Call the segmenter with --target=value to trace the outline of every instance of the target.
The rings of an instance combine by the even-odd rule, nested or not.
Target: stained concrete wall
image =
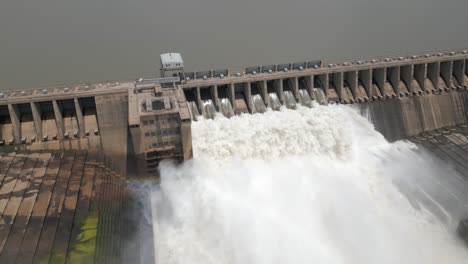
[[[101,136],[101,143],[103,152],[113,160],[121,173],[125,173],[126,169],[127,144],[128,132],[128,93],[119,93],[119,94],[95,96],[97,116],[99,128],[99,132]]]
[[[462,91],[458,92],[446,93],[438,95],[430,95],[418,97],[410,97],[384,101],[376,101],[358,105],[364,111],[369,111],[370,118],[376,129],[385,136],[388,140],[392,141],[416,135],[422,132],[436,129],[444,127],[467,123],[468,117],[468,91]]]

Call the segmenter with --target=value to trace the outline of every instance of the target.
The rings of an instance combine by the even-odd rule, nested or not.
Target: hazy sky
[[[152,0],[41,0],[1,0],[0,10],[0,89],[20,88],[88,81],[134,79],[144,76],[149,77],[159,69],[159,54],[168,51],[182,52],[187,68],[201,70],[217,67],[239,68],[245,66],[308,60],[313,59],[339,59],[387,55],[396,55],[422,51],[455,48],[468,48],[468,0],[314,0],[240,0],[232,1],[208,0],[172,0],[163,2]]]

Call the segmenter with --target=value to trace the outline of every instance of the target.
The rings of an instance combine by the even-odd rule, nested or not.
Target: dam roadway
[[[138,262],[145,263],[146,259],[138,259],[138,253],[123,251],[129,230],[125,230],[124,216],[128,213],[131,199],[129,181],[139,177],[158,177],[157,168],[161,160],[171,158],[180,161],[192,158],[191,124],[196,118],[195,112],[206,113],[208,106],[220,113],[225,105],[231,106],[233,114],[259,113],[257,102],[273,109],[275,97],[281,105],[292,108],[307,95],[311,101],[322,103],[354,104],[389,141],[408,139],[431,152],[443,161],[452,164],[466,179],[468,166],[468,51],[456,51],[391,58],[366,59],[349,62],[321,62],[317,61],[250,67],[241,72],[214,70],[182,74],[181,82],[171,85],[155,82],[112,82],[44,88],[0,93],[0,212],[2,224],[0,230],[0,263],[29,263],[36,261],[63,263],[83,258],[99,263]],[[88,244],[83,238],[90,235],[92,243]],[[138,245],[145,249],[153,245]],[[84,247],[85,253],[77,254]],[[287,100],[295,101],[292,106]]]

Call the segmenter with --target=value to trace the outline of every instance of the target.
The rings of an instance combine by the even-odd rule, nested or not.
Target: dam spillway
[[[281,105],[292,108],[297,104],[309,104],[313,101],[320,103],[360,104],[369,108],[377,129],[391,141],[442,127],[466,123],[466,92],[468,85],[468,50],[391,58],[380,58],[342,62],[309,61],[294,63],[249,67],[242,71],[214,70],[195,72],[180,72],[177,78],[155,79],[147,80],[143,83],[133,82],[109,82],[8,92],[0,92],[0,144],[16,148],[31,149],[37,148],[66,149],[101,148],[121,166],[121,172],[127,172],[127,153],[133,151],[133,156],[140,156],[148,150],[148,146],[142,147],[145,137],[135,141],[139,136],[130,132],[143,125],[141,107],[136,105],[143,104],[144,96],[138,94],[168,99],[173,110],[179,112],[176,123],[185,122],[187,127],[187,111],[193,116],[206,114],[212,117],[214,112],[220,112],[229,117],[235,114],[263,112],[268,108],[278,110]],[[179,149],[185,154],[176,154],[185,159],[190,157],[190,136],[187,129],[180,133],[184,147],[168,143],[161,146]],[[147,87],[136,90],[136,86]]]
[[[165,162],[161,167],[161,185],[152,193],[156,204],[151,207],[156,217],[154,221],[157,263],[366,263],[445,263],[465,263],[467,251],[454,232],[459,219],[467,215],[466,148],[466,128],[443,129],[414,137],[416,143],[435,147],[429,149],[444,159],[439,160],[423,148],[404,141],[388,143],[357,110],[349,106],[333,105],[310,108],[298,106],[296,110],[283,108],[279,111],[268,111],[261,115],[245,115],[229,119],[222,117],[201,120],[192,124],[194,159],[180,166]]]
[[[444,160],[455,165],[457,171],[466,177],[462,170],[466,167],[466,126],[468,115],[468,87],[467,52],[460,51],[393,58],[383,58],[345,62],[326,62],[318,61],[250,67],[242,71],[214,70],[191,73],[183,72],[176,77],[145,79],[129,82],[108,82],[7,92],[0,93],[0,154],[8,160],[8,153],[20,153],[20,157],[38,152],[69,151],[80,153],[99,153],[106,157],[106,162],[101,163],[107,170],[107,178],[121,176],[129,180],[139,177],[160,177],[160,162],[166,159],[173,159],[179,162],[196,157],[200,145],[216,145],[212,137],[202,144],[199,140],[205,138],[198,132],[201,125],[217,123],[221,115],[229,118],[240,115],[264,113],[264,117],[271,117],[284,112],[292,116],[293,109],[305,115],[328,113],[328,122],[334,120],[333,111],[308,111],[309,107],[322,108],[321,104],[332,104],[330,110],[343,103],[357,109],[390,141],[408,138],[432,151]],[[12,209],[6,217],[14,220],[19,203],[25,192],[17,192],[3,180],[0,191],[5,196],[0,200]],[[68,179],[67,171],[80,170],[80,166],[92,165],[81,158],[75,161],[77,165],[70,165],[72,158],[61,168],[64,179]],[[18,189],[25,190],[29,183],[28,173],[17,174],[18,170],[28,170],[15,167],[8,178],[24,182]],[[76,190],[77,185],[70,185],[80,174],[76,171],[70,179],[61,181],[59,185],[62,190]],[[67,191],[59,195],[58,210],[62,203],[73,201],[76,194]],[[231,147],[227,153],[247,154],[255,151],[235,148],[229,140],[223,139]],[[71,250],[72,240],[67,248],[56,246],[40,251],[38,258],[57,247],[61,253]],[[290,147],[284,142],[274,141],[288,153],[298,150]],[[111,248],[96,253],[97,259],[112,253]],[[63,218],[64,226],[74,226],[69,218]],[[7,231],[1,240],[12,241]],[[300,130],[305,126],[288,123],[287,124]],[[58,211],[59,219],[70,214]],[[113,188],[110,182],[103,190],[109,190]],[[347,135],[343,129],[339,129],[341,137]],[[268,146],[263,145],[263,154],[267,153]],[[16,230],[11,222],[7,230]],[[7,242],[9,248],[15,246],[13,242]],[[258,120],[259,124],[263,116],[255,115]],[[296,132],[290,135],[292,139],[297,137]],[[104,214],[102,222],[110,215]],[[309,133],[321,133],[312,129]],[[196,142],[198,150],[191,145]],[[105,205],[112,207],[112,201]],[[81,184],[89,184],[86,179]],[[59,231],[57,237],[64,235]],[[220,145],[218,149],[227,148]]]

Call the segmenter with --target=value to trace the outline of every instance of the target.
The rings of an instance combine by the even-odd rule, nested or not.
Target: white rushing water
[[[213,119],[215,116],[217,112],[213,102],[211,99],[207,99],[207,100],[202,101],[202,116],[207,119]]]
[[[276,111],[281,109],[281,103],[276,93],[274,92],[268,94],[269,100],[269,107]]]
[[[257,94],[252,96],[253,113],[263,113],[266,111],[267,107],[266,107],[264,102],[261,96],[262,95]]]
[[[297,103],[292,92],[290,91],[283,91],[284,98],[284,102],[285,106],[289,109],[295,109]]]
[[[299,89],[299,103],[304,106],[311,107],[312,107],[312,100],[307,90],[303,89]]]
[[[468,252],[453,232],[458,219],[467,213],[467,185],[455,172],[407,142],[387,143],[368,121],[351,108],[340,106],[322,106],[308,108],[297,105],[297,110],[268,111],[262,114],[236,116],[229,119],[218,115],[212,120],[204,120],[192,123],[194,159],[179,166],[166,162],[161,167],[161,189],[153,194],[155,219],[154,224],[157,263],[237,263],[241,264],[306,263],[467,263]]]
[[[229,118],[230,117],[234,116],[234,111],[232,107],[232,105],[229,99],[227,98],[222,98],[220,101],[220,111],[224,116]]]

